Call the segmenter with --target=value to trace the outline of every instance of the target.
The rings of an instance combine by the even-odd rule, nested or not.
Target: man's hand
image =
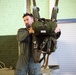
[[[30,34],[35,32],[34,31],[32,28],[32,27],[29,28],[29,32]]]
[[[57,26],[55,29],[55,33],[60,32],[60,28]]]

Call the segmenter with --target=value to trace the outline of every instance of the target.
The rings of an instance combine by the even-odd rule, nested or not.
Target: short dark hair
[[[27,17],[25,16],[29,16],[33,18],[33,14],[29,13],[25,13],[22,18]]]

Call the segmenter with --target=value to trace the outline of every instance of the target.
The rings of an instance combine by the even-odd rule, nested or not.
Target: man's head
[[[31,25],[34,21],[33,15],[28,13],[27,13],[23,15],[23,19],[25,24],[27,28],[31,27]]]

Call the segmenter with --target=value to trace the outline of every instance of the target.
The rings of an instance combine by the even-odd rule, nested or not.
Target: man
[[[41,72],[41,64],[40,63],[36,63],[34,62],[32,54],[33,54],[32,51],[32,34],[34,33],[34,29],[33,31],[31,25],[34,21],[33,16],[34,15],[27,13],[23,15],[23,19],[26,26],[26,28],[22,28],[18,30],[17,39],[19,43],[20,49],[20,53],[16,67],[16,70],[15,75],[27,75],[28,72],[30,75],[42,75]]]
[[[35,63],[33,57],[33,53],[32,48],[33,50],[32,45],[32,34],[34,34],[34,31],[31,26],[34,21],[33,15],[28,13],[27,13],[23,15],[23,18],[26,28],[22,28],[18,30],[17,39],[19,43],[20,49],[20,53],[16,67],[16,70],[15,75],[27,75],[28,72],[30,75],[42,75],[41,72],[41,64],[39,63]],[[58,26],[55,30],[55,33],[59,32],[60,30]]]

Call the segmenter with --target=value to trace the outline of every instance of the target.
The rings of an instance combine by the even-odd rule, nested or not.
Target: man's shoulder
[[[18,31],[24,31],[28,29],[26,28],[22,28],[18,29]]]

